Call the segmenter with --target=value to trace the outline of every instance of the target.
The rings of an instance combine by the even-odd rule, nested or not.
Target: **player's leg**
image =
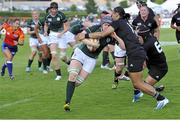
[[[161,80],[166,74],[168,72],[168,68],[167,63],[163,63],[165,64],[157,65],[158,66],[153,65],[149,65],[148,69],[149,69],[148,75],[145,80],[145,82],[151,85],[155,87],[155,89],[156,89],[156,91],[160,92],[164,90],[164,86],[163,85],[157,86],[156,87],[155,86],[155,84]]]
[[[132,83],[133,83],[134,88],[136,88],[149,95],[153,97],[157,100],[157,104],[156,109],[162,109],[168,102],[169,104],[169,100],[156,91],[154,87],[146,83],[142,80],[143,74],[142,69],[143,71],[143,63],[145,59],[138,59],[140,58],[136,59],[135,57],[129,57],[128,62],[129,75],[130,75]]]
[[[61,71],[60,67],[59,58],[57,54],[57,43],[51,43],[50,45],[50,49],[52,57],[51,61],[53,66],[54,66],[55,72],[56,72],[56,76],[55,80],[60,80],[61,78]]]
[[[102,54],[102,61],[101,68],[104,69],[109,69],[108,65],[109,67],[109,49],[107,45],[106,47],[104,47]]]
[[[114,80],[112,85],[112,89],[116,89],[118,85],[118,81],[119,77],[123,76],[122,75],[122,73],[124,66],[124,58],[122,58],[118,57],[120,58],[116,57],[115,60],[115,65],[116,69],[114,71]]]
[[[36,56],[38,49],[38,40],[33,38],[30,38],[29,41],[29,45],[31,49],[31,52],[28,60],[28,64],[26,68],[26,72],[30,72],[31,70],[31,66],[33,62],[35,56]]]
[[[13,52],[12,50],[12,54],[10,50],[10,49],[7,48],[3,50],[3,54],[6,60],[6,63],[9,75],[10,79],[13,80],[14,79],[13,72],[13,65],[12,61],[13,57],[15,54],[14,50]]]

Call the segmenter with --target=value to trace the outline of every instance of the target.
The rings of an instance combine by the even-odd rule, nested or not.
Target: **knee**
[[[81,85],[84,81],[84,78],[78,75],[76,78],[75,85],[77,87]]]
[[[52,57],[52,59],[56,59],[57,57],[57,52],[56,51],[52,51],[51,53]]]
[[[71,81],[75,82],[79,73],[80,69],[76,68],[69,67],[68,69],[69,75],[69,81]]]
[[[139,89],[140,89],[141,83],[142,82],[136,82],[134,83],[133,84],[134,88]]]
[[[63,51],[61,52],[60,53],[60,59],[62,60],[66,60],[66,53],[67,52]]]

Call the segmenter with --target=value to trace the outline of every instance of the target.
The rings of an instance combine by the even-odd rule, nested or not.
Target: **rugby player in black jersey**
[[[77,38],[80,40],[86,38],[101,38],[109,35],[115,32],[119,38],[120,37],[124,42],[126,47],[126,49],[128,60],[128,68],[130,77],[134,87],[153,97],[157,100],[157,104],[156,109],[162,109],[168,102],[169,104],[169,100],[156,91],[154,87],[146,83],[142,80],[143,72],[143,65],[146,59],[146,53],[144,49],[139,42],[139,41],[136,35],[131,27],[127,21],[124,17],[125,16],[125,12],[123,8],[121,7],[115,7],[112,14],[113,21],[109,27],[101,32],[98,32],[87,34],[80,33]]]
[[[180,43],[180,4],[178,4],[178,7],[176,11],[178,12],[172,17],[171,24],[171,28],[175,29],[176,31],[176,38],[179,45]],[[180,51],[180,50],[179,49],[179,51]]]

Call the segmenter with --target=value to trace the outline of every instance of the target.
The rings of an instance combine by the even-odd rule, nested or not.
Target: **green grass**
[[[116,119],[161,119],[165,119],[180,118],[179,114],[180,108],[180,87],[179,83],[180,73],[179,75],[180,67],[180,53],[176,51],[180,49],[178,45],[172,46],[164,46],[163,48],[166,54],[169,67],[169,72],[159,84],[163,84],[166,86],[165,90],[162,94],[166,96],[170,99],[170,103],[163,109],[158,111],[154,110],[156,102],[153,98],[146,95],[142,98],[140,102],[134,104],[131,102],[132,98],[132,86],[131,82],[121,81],[119,86],[117,90],[112,90],[111,87],[113,77],[113,73],[112,71],[100,69],[101,57],[99,58],[95,69],[84,84],[75,90],[71,105],[72,111],[68,113],[64,112],[63,108],[65,97],[66,84],[68,75],[66,68],[66,65],[62,63],[62,71],[63,77],[61,81],[54,81],[55,73],[53,72],[47,75],[44,75],[37,70],[37,57],[32,66],[33,71],[29,74],[25,72],[25,69],[30,51],[27,40],[24,47],[19,47],[19,51],[15,57],[14,62],[14,70],[15,80],[13,81],[9,80],[7,73],[4,77],[0,77],[0,119]],[[165,40],[173,39],[175,42],[173,31],[165,30],[163,28],[162,38],[166,38]],[[0,53],[0,65],[2,65],[3,61],[2,53]]]
[[[175,30],[174,29],[170,29],[164,28],[165,29],[161,29],[160,32],[160,41],[173,41],[171,42],[175,41],[176,43]]]

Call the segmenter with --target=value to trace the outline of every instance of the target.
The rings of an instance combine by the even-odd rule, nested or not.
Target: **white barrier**
[[[165,19],[161,19],[161,28],[170,28],[171,22],[171,18],[163,18]]]

